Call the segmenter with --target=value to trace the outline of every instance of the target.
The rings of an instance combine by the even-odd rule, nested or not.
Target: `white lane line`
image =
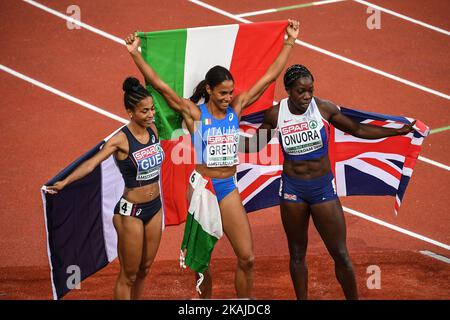
[[[348,1],[346,0],[325,0],[323,1],[319,1],[301,4],[288,6],[269,9],[263,10],[244,13],[238,14],[235,15],[238,17],[246,17],[265,14],[282,11],[298,9],[303,8],[328,4],[345,1]]]
[[[257,11],[249,12],[238,14],[236,14],[236,18],[237,17],[241,18],[246,17],[260,15],[265,14],[277,12],[279,10],[273,9],[265,9],[267,10],[263,10]]]
[[[242,18],[238,18],[234,15],[212,6],[196,0],[190,0],[190,2],[194,3],[221,14],[233,19],[237,20],[243,23],[253,23],[250,21]],[[80,22],[80,25],[84,27],[84,28],[121,44],[124,45],[124,41],[117,37],[107,33],[101,30],[96,28]],[[50,8],[44,6],[34,1],[30,0],[22,0],[27,3],[28,3],[68,21],[72,21],[73,19]],[[340,56],[333,54],[330,52],[306,43],[301,41],[297,40],[298,44],[300,44],[311,48],[312,49],[339,59]],[[421,160],[428,163],[439,167],[448,170],[449,167],[436,161],[432,160],[419,156],[419,160]],[[353,60],[345,61],[353,64],[352,61]],[[348,59],[343,57],[342,57],[344,59]],[[449,98],[447,95],[447,99]]]
[[[241,18],[231,13],[227,12],[223,10],[213,6],[200,1],[194,0],[190,0],[188,1],[198,5],[210,10],[216,12],[220,14],[228,17],[231,19],[237,20],[237,21],[248,24],[248,23],[252,23],[251,21]]]
[[[99,35],[109,39],[123,45],[125,45],[125,41],[124,40],[120,38],[105,32],[99,29],[77,20],[73,18],[63,14],[57,11],[32,0],[23,0],[23,1],[40,9],[56,16],[63,19],[80,26],[86,29]]]
[[[432,25],[396,12],[394,11],[363,0],[353,0],[353,1],[378,10],[391,15],[410,22],[432,30],[446,35],[450,35],[450,32],[446,30]],[[322,5],[346,1],[344,0],[327,0],[323,1],[319,1],[308,3],[268,9],[237,14],[235,16],[240,18],[279,12],[288,10],[292,10],[314,6]]]
[[[303,46],[313,50],[361,68],[383,76],[402,83],[420,90],[436,95],[445,99],[450,100],[450,95],[435,90],[413,82],[399,77],[381,70],[375,68],[356,61],[334,53],[306,42],[298,40],[296,40],[296,43]],[[230,13],[212,6],[204,3],[198,0],[190,0],[188,1],[218,13],[226,16],[232,19],[245,23],[252,23],[251,21],[238,17]]]
[[[446,30],[439,28],[429,24],[409,17],[399,13],[393,11],[382,7],[363,0],[354,0],[354,2],[356,2],[378,10],[405,20],[419,25],[432,30],[435,31],[442,33],[448,36],[450,36],[450,32]]]
[[[450,171],[450,167],[446,165],[430,159],[426,158],[422,156],[419,156],[418,159],[422,161],[433,165],[446,170],[449,171]]]
[[[345,62],[394,80],[415,88],[441,97],[450,101],[450,95],[448,95],[438,91],[413,82],[388,73],[384,71],[374,68],[356,61],[334,53],[316,46],[300,40],[296,40],[297,44],[301,45],[313,50]],[[32,0],[22,0],[27,3],[28,3],[68,21],[75,23],[95,33],[119,43],[123,45],[125,44],[123,40],[117,37],[107,33],[99,29],[78,21],[57,11],[47,7]],[[207,9],[243,23],[252,23],[252,22],[210,5],[197,0],[188,0],[191,2]]]
[[[61,97],[68,100],[80,105],[88,109],[125,124],[129,122],[129,121],[121,117],[86,102],[61,91],[29,77],[25,75],[7,67],[1,64],[0,65],[0,69],[12,75],[30,83]]]
[[[439,260],[448,264],[450,264],[450,259],[446,257],[427,250],[422,250],[424,251],[418,251],[422,254],[433,258]]]
[[[347,1],[345,0],[324,0],[322,1],[317,1],[312,3],[313,6],[315,6],[329,4],[340,2]]]
[[[383,226],[401,233],[405,234],[409,236],[429,243],[447,250],[450,250],[450,245],[445,244],[414,232],[408,230],[394,225],[386,222],[382,220],[378,219],[357,211],[343,206],[343,210],[348,213],[359,217],[372,222]]]
[[[23,80],[33,84],[43,89],[53,93],[63,98],[73,102],[89,109],[103,115],[122,123],[128,123],[128,120],[111,113],[98,107],[92,105],[79,99],[65,93],[59,90],[31,78],[0,64],[0,69],[10,74]],[[378,219],[372,217],[365,214],[349,208],[343,207],[344,211],[370,221],[410,236],[430,243],[448,250],[450,250],[450,246],[431,239],[405,229],[401,228]]]
[[[296,42],[301,45],[324,54],[345,62],[388,78],[399,82],[412,87],[432,94],[441,97],[445,99],[450,100],[450,95],[446,94],[413,82],[375,68],[356,61],[345,57],[327,50],[297,39]]]

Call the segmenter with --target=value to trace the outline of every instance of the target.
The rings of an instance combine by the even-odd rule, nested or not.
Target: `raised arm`
[[[264,115],[264,119],[262,125],[256,130],[255,134],[251,137],[245,137],[241,136],[241,140],[239,144],[239,152],[251,153],[258,152],[265,147],[275,134],[275,129],[277,125],[277,121],[278,115],[279,105],[275,105],[265,111]]]
[[[269,86],[272,83],[276,80],[282,71],[293,48],[299,32],[299,22],[295,20],[288,20],[289,23],[286,29],[287,40],[285,42],[282,49],[277,57],[267,70],[265,74],[257,81],[249,91],[243,92],[236,97],[232,104],[237,114],[240,115],[243,109],[249,106],[259,98]]]
[[[146,63],[138,49],[140,45],[140,39],[134,34],[130,34],[125,40],[129,52],[133,60],[147,82],[164,97],[170,107],[176,111],[181,113],[186,122],[192,122],[192,117],[191,110],[193,103],[188,100],[178,96],[174,90],[163,81],[150,65]]]
[[[119,149],[120,137],[116,135],[107,141],[101,150],[92,157],[84,162],[68,176],[64,179],[60,181],[57,181],[54,185],[45,187],[48,193],[55,194],[60,190],[71,183],[84,177],[93,171],[102,161],[106,159]]]
[[[367,139],[376,139],[393,136],[400,135],[404,135],[414,130],[413,128],[415,121],[410,124],[406,124],[400,128],[388,128],[367,124],[359,123],[351,119],[343,114],[336,105],[328,101],[321,101],[320,104],[321,106],[329,116],[329,122],[333,125],[340,130],[350,134],[356,137]]]

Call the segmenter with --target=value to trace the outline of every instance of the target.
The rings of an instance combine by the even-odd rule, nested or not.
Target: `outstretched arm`
[[[60,181],[57,181],[54,185],[46,187],[46,191],[51,194],[56,194],[60,190],[71,183],[84,177],[93,171],[99,164],[110,156],[119,149],[118,145],[119,145],[120,138],[116,135],[106,142],[102,149],[92,157],[84,162],[68,176],[64,179]]]
[[[249,91],[243,92],[237,96],[235,101],[232,103],[238,115],[240,115],[243,109],[249,106],[259,98],[269,86],[272,83],[276,80],[282,71],[293,48],[299,32],[299,22],[295,20],[288,20],[289,23],[286,29],[287,40],[285,42],[281,51],[276,59],[267,70],[263,77],[258,80]]]
[[[338,107],[332,103],[327,101],[322,101],[321,105],[330,115],[329,121],[333,125],[340,130],[350,134],[356,137],[367,139],[376,139],[399,135],[404,135],[414,130],[413,128],[415,121],[410,124],[406,124],[400,128],[388,128],[367,124],[358,123],[350,118],[341,113]]]
[[[140,45],[140,39],[134,34],[130,34],[125,40],[129,52],[133,60],[147,82],[164,97],[170,107],[176,111],[181,113],[186,122],[192,119],[191,114],[190,103],[191,102],[178,96],[174,90],[163,81],[150,65],[146,63],[138,49]]]
[[[278,116],[279,105],[275,105],[265,111],[264,115],[264,119],[262,125],[256,130],[255,134],[251,137],[245,137],[241,136],[241,139],[239,145],[239,152],[251,153],[258,152],[265,147],[274,135],[277,124],[276,123]]]

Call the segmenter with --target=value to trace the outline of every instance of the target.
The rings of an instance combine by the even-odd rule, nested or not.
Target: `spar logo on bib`
[[[213,126],[202,132],[205,147],[202,151],[203,156],[202,161],[209,167],[220,167],[237,165],[239,162],[238,154],[239,132],[239,128],[233,125],[229,126]]]
[[[235,141],[234,135],[224,135],[222,136],[209,136],[208,139],[208,143],[209,145],[220,144],[224,144],[236,142]]]
[[[133,157],[138,165],[137,171],[136,180],[150,180],[158,175],[164,157],[162,149],[159,143],[158,143],[139,150],[133,153]]]
[[[238,134],[227,134],[229,135],[209,136],[207,139],[207,144],[206,148],[207,154],[207,166],[210,167],[230,166],[238,164],[237,151],[239,136]]]
[[[281,128],[281,133],[283,146],[286,152],[293,155],[299,155],[311,152],[320,148],[323,146],[320,130],[317,120],[310,120],[292,124]]]
[[[308,122],[304,121],[306,122],[302,122],[283,127],[281,129],[283,135],[287,135],[299,132],[302,132],[310,129]],[[317,128],[317,123],[316,126]]]

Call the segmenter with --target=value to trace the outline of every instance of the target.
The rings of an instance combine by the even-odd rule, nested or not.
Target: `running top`
[[[313,97],[305,113],[297,115],[291,113],[288,106],[288,98],[281,100],[279,110],[277,126],[279,133],[279,139],[285,159],[301,161],[319,158],[328,153],[328,122],[322,116]]]
[[[149,135],[149,141],[145,144],[140,143],[133,135],[127,126],[125,126],[120,130],[124,132],[127,138],[129,146],[129,150],[127,158],[123,160],[119,160],[115,158],[115,160],[123,177],[126,188],[132,188],[144,186],[155,182],[159,180],[159,174],[162,162],[164,158],[164,153],[158,138],[151,128],[147,128]]]
[[[238,154],[239,132],[239,119],[231,106],[228,106],[225,117],[220,120],[213,117],[208,110],[205,103],[200,105],[201,115],[200,123],[191,138],[196,152],[196,160],[198,164],[205,164],[209,167],[227,167],[237,165],[239,162]]]

